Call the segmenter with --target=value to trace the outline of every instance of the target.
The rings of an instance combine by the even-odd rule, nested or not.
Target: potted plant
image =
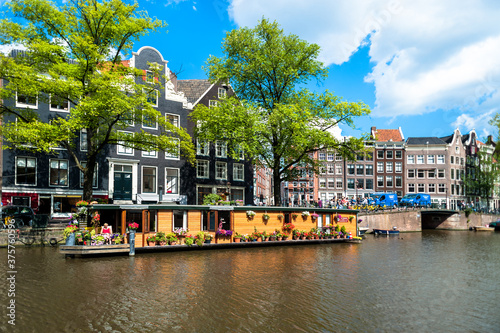
[[[169,245],[176,245],[178,241],[178,237],[177,236],[174,232],[171,232],[166,235],[166,241],[167,241]]]
[[[292,216],[293,219],[295,220],[298,216],[298,214],[297,213],[293,213]]]
[[[349,222],[352,223],[355,217],[356,216],[351,215],[350,217],[349,215]]]
[[[347,234],[346,235],[346,230],[345,226],[342,226],[340,230],[341,234],[342,232],[343,238],[346,238]]]
[[[228,237],[232,236],[232,232],[231,230],[219,229],[216,232],[216,236],[219,237]]]
[[[184,238],[184,242],[188,247],[192,246],[195,241],[195,237],[191,236],[192,235],[188,235]]]
[[[128,228],[130,231],[134,231],[134,232],[139,228],[139,224],[135,222],[129,222],[128,227]]]
[[[310,215],[312,220],[314,221],[315,220],[319,217],[319,214],[313,213]]]
[[[199,231],[196,235],[195,237],[195,241],[197,245],[201,247],[203,245],[205,238],[205,233],[203,231]]]
[[[115,234],[113,234],[111,238],[112,243],[116,245],[121,244],[123,240],[123,236],[117,233]]]
[[[168,239],[167,241],[167,236],[164,232],[160,231],[156,233],[156,237],[155,239],[158,245],[163,246],[167,245]]]
[[[148,244],[148,246],[155,246],[156,244],[156,234],[154,234],[146,238],[146,240]]]
[[[212,235],[208,233],[204,233],[204,243],[209,244],[210,244],[212,239],[213,239],[213,236]]]
[[[203,198],[203,205],[215,205],[220,201],[223,199],[218,195],[213,193],[212,193],[205,195]]]
[[[187,235],[188,229],[186,228],[175,228],[173,231],[176,235],[178,238],[185,237],[183,236]]]
[[[279,220],[283,220],[284,219],[284,215],[282,214],[278,214],[277,216]]]
[[[282,226],[284,227],[282,227],[285,232],[289,232],[293,230],[296,227],[291,223],[287,223]]]
[[[338,214],[334,216],[334,220],[337,224],[340,220],[341,218],[341,216],[342,215]]]
[[[89,203],[88,202],[84,200],[79,200],[81,201],[76,202],[75,206],[78,207],[87,207]]]
[[[236,231],[233,237],[235,243],[236,242],[241,242],[242,239],[242,235],[237,232]]]
[[[248,210],[250,211],[246,211],[247,218],[249,219],[253,219],[256,214],[254,211]]]
[[[235,201],[237,206],[243,206],[243,200],[238,199]]]
[[[293,237],[294,241],[295,240],[299,239],[301,235],[301,231],[297,229],[294,229],[292,233]]]
[[[309,211],[303,211],[301,214],[304,219],[306,219],[309,215],[310,217],[310,215]]]
[[[264,221],[268,221],[270,219],[270,215],[266,213],[265,212],[262,216],[262,217]]]
[[[63,231],[63,235],[65,242],[66,240],[66,245],[75,245],[75,233],[78,229],[78,226],[74,224],[69,224]]]

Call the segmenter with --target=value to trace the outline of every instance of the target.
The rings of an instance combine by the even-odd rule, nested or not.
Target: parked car
[[[379,206],[384,207],[397,207],[398,203],[398,198],[396,193],[373,193],[369,195],[373,200],[373,204]]]
[[[431,196],[428,194],[420,193],[416,193],[418,194],[408,194],[404,196],[401,200],[400,204],[401,206],[414,207],[430,207],[431,205]]]
[[[35,214],[31,207],[27,206],[14,206],[4,206],[0,207],[0,215],[3,227],[5,229],[8,223],[9,223],[8,219],[15,219],[15,228],[21,228],[25,226],[33,226],[35,219]]]

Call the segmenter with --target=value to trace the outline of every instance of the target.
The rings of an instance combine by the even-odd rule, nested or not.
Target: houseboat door
[[[132,200],[132,166],[122,165],[114,165],[114,200]]]

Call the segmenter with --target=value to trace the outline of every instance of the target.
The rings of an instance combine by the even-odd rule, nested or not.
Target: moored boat
[[[474,229],[476,231],[494,231],[495,229],[496,228],[489,226],[491,225],[487,225],[485,226],[475,226]]]
[[[360,236],[366,233],[366,231],[370,228],[366,227],[358,227],[358,236]]]
[[[373,229],[373,233],[376,235],[395,235],[399,234],[399,230],[395,229]]]

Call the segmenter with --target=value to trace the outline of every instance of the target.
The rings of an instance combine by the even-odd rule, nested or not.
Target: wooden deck
[[[71,246],[63,245],[59,246],[59,252],[68,256],[101,256],[117,254],[125,254],[130,252],[130,244],[121,244],[117,245],[107,245],[91,246],[79,245]]]

